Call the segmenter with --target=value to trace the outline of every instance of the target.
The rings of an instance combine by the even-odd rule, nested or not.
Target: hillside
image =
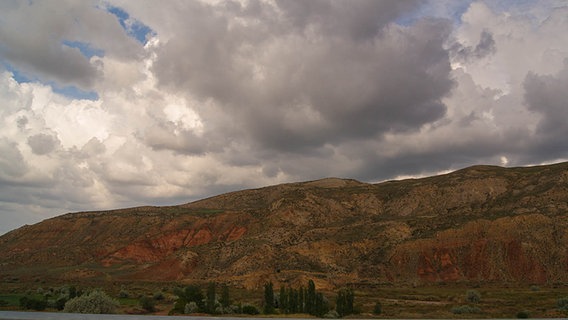
[[[321,287],[331,288],[349,284],[363,287],[387,283],[424,284],[436,282],[473,282],[549,284],[568,281],[568,162],[553,165],[522,168],[505,168],[489,166],[476,166],[434,177],[370,184],[334,178],[301,183],[293,183],[230,193],[178,206],[133,208],[109,211],[71,213],[18,229],[0,237],[0,280],[18,279],[24,281],[39,278],[66,281],[101,279],[112,281],[217,281],[250,288],[257,287],[269,279],[275,282],[293,284],[311,277]]]

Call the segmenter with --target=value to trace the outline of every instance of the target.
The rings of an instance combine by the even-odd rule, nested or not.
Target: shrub
[[[326,313],[323,317],[329,319],[335,319],[340,318],[340,316],[338,312],[334,310],[330,310],[330,311]]]
[[[65,305],[68,300],[66,295],[61,295],[55,302],[55,308],[60,311],[64,309]]]
[[[529,313],[526,311],[519,311],[516,315],[517,318],[522,319],[526,319],[530,317]]]
[[[155,310],[155,302],[152,298],[144,296],[145,297],[140,298],[139,302],[142,308],[148,312],[154,312]]]
[[[563,297],[557,300],[557,306],[559,310],[564,311],[568,311],[568,297]]]
[[[373,314],[378,315],[382,313],[382,304],[379,302],[378,301],[375,305],[373,310]]]
[[[20,307],[27,310],[32,309],[37,311],[41,311],[45,310],[47,306],[47,302],[45,298],[41,298],[29,296],[25,296],[19,299]]]
[[[127,298],[129,297],[129,293],[125,290],[121,290],[119,293],[118,297],[121,298]]]
[[[481,298],[481,294],[476,290],[468,290],[466,293],[466,300],[467,302],[476,304],[480,302]]]
[[[117,301],[111,298],[103,292],[98,290],[96,290],[86,294],[72,299],[68,301],[65,305],[64,312],[73,313],[107,314],[111,314],[116,312],[116,308],[120,305]]]
[[[160,301],[165,299],[164,294],[160,291],[158,292],[156,292],[153,297],[154,300]]]
[[[254,306],[250,305],[246,305],[242,306],[242,313],[245,314],[252,315],[256,315],[260,313],[258,309]]]
[[[184,306],[184,314],[190,314],[199,312],[199,307],[196,302],[193,301],[188,303]]]
[[[458,306],[451,309],[452,313],[457,314],[476,314],[481,313],[481,309],[475,306],[465,305],[461,305],[463,306]]]

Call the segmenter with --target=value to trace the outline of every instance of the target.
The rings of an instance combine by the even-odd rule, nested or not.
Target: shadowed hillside
[[[371,184],[333,178],[301,183],[293,183],[230,193],[178,206],[162,207],[144,207],[98,212],[71,213],[18,229],[0,237],[0,277],[5,280],[17,278],[23,281],[39,277],[55,280],[74,281],[91,279],[167,281],[217,281],[250,288],[258,287],[266,281],[294,284],[312,278],[322,287],[330,288],[345,285],[372,286],[385,283],[426,284],[436,282],[549,283],[568,282],[568,162],[554,165],[523,168],[504,168],[489,166],[477,166],[434,177]]]

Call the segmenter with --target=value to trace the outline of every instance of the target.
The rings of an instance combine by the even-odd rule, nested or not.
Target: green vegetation
[[[481,309],[479,307],[475,306],[465,305],[460,305],[462,306],[458,306],[451,309],[452,313],[457,314],[477,314],[481,313]]]
[[[378,315],[380,315],[382,312],[382,306],[381,302],[376,302],[374,307],[373,310],[373,314]]]
[[[253,315],[257,315],[260,313],[257,307],[256,307],[252,305],[246,305],[242,306],[242,313],[244,314]]]
[[[114,314],[119,306],[119,302],[111,298],[105,293],[99,290],[95,290],[79,297],[76,297],[68,301],[65,305],[64,311],[68,313],[77,313],[100,314]]]
[[[264,285],[264,306],[263,313],[266,314],[274,314],[275,312],[275,304],[273,286],[272,282],[269,282]]]
[[[481,300],[481,294],[476,290],[470,290],[466,291],[466,301],[473,304],[478,304]]]
[[[152,298],[146,296],[142,296],[139,301],[140,305],[145,311],[150,312],[155,312],[156,310],[155,306],[156,306],[155,300]]]
[[[567,297],[563,297],[558,299],[557,302],[557,306],[559,310],[564,311],[568,311],[568,295]]]
[[[539,291],[534,291],[531,285],[505,288],[476,283],[464,284],[451,284],[443,283],[433,286],[396,286],[386,283],[375,287],[353,286],[354,290],[353,312],[362,318],[515,318],[560,318],[566,316],[568,301],[568,285],[561,283],[550,285],[540,285]],[[0,307],[3,310],[23,310],[25,306],[20,307],[20,299],[25,297],[47,302],[44,311],[54,312],[66,305],[61,303],[71,294],[82,296],[81,291],[90,292],[95,285],[104,285],[98,289],[119,300],[120,305],[116,305],[115,312],[124,314],[163,313],[172,310],[172,314],[206,313],[208,283],[200,283],[181,288],[172,283],[115,283],[93,282],[88,285],[83,282],[72,289],[69,285],[58,287],[50,287],[52,283],[35,282],[27,287],[5,286],[0,287],[0,300],[5,301]],[[264,286],[256,290],[251,290],[219,284],[216,288],[215,309],[213,314],[255,315],[264,311]],[[280,283],[274,292],[274,312],[280,317],[309,317],[306,311],[310,285],[291,287]],[[335,291],[323,291],[313,285],[315,296],[313,300],[320,309],[316,316],[325,318],[354,317],[340,314],[345,297],[349,295],[349,289],[342,289]],[[467,292],[474,288],[480,296],[478,303],[469,302]],[[129,298],[118,298],[122,289],[129,293]],[[183,302],[181,311],[174,312],[173,308]],[[38,283],[43,287],[38,290]],[[182,294],[183,300],[177,294]]]
[[[195,285],[191,285],[183,289],[176,288],[173,293],[178,296],[177,300],[171,313],[177,313],[181,314],[188,313],[204,312],[205,308],[204,297],[199,287]],[[188,304],[193,303],[192,306]]]
[[[519,311],[516,315],[517,318],[520,319],[526,319],[530,317],[530,314],[526,311]]]
[[[352,290],[344,288],[339,290],[336,300],[336,312],[342,317],[353,314],[354,312],[354,294]],[[375,314],[381,314],[380,313]]]
[[[19,303],[21,308],[25,310],[31,310],[42,311],[46,309],[47,305],[47,301],[45,297],[43,295],[39,296],[35,295],[37,296],[25,296],[20,299]]]

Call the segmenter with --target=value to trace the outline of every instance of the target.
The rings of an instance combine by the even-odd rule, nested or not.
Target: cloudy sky
[[[179,204],[234,190],[334,176],[370,182],[435,174],[476,164],[515,166],[560,162],[568,157],[568,0],[497,1],[445,0],[371,0],[329,1],[325,0],[133,1],[0,0],[0,233],[67,212],[147,205]]]

